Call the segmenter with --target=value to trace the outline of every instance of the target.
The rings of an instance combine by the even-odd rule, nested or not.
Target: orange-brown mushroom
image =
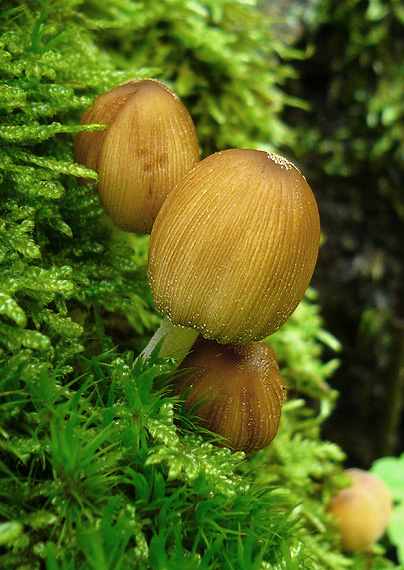
[[[106,211],[117,226],[124,230],[142,233],[149,233],[162,203],[175,184],[199,159],[199,147],[194,125],[188,112],[180,100],[169,88],[159,81],[151,79],[137,79],[123,84],[97,98],[92,108],[85,111],[80,124],[108,124],[108,128],[100,131],[82,131],[76,135],[74,151],[75,160],[96,171],[99,179],[97,188]]]
[[[286,387],[280,374],[275,354],[272,348],[264,342],[250,343],[243,345],[225,345],[199,337],[178,369],[183,372],[175,388],[176,392],[186,397],[185,404],[187,409],[195,408],[195,413],[201,426],[222,436],[227,444],[234,450],[255,451],[266,447],[274,438],[278,430],[282,407],[286,399]]]
[[[179,181],[164,203],[157,217],[152,231],[149,252],[149,279],[156,308],[175,325],[192,328],[205,337],[223,343],[241,344],[262,339],[276,331],[291,315],[301,300],[312,276],[318,253],[320,234],[320,225],[316,201],[308,184],[297,168],[284,158],[262,151],[246,149],[230,149],[213,155],[201,161]]]
[[[380,539],[385,532],[390,518],[392,507],[392,500],[389,490],[384,483],[369,472],[359,469],[348,469],[345,474],[352,479],[352,485],[341,490],[332,498],[328,510],[337,520],[342,539],[342,548],[349,552],[364,550]]]

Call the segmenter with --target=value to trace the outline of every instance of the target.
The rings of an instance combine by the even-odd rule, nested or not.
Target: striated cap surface
[[[312,276],[318,253],[320,234],[320,224],[316,201],[308,184],[296,167],[282,157],[262,151],[243,149],[232,149],[217,153],[203,160],[182,178],[167,198],[156,219],[151,236],[149,252],[149,279],[156,308],[175,324],[196,329],[205,337],[223,343],[246,343],[253,340],[259,340],[276,331],[291,315],[302,298]]]
[[[254,451],[264,448],[274,439],[278,430],[282,407],[286,399],[286,390],[273,349],[264,342],[250,343],[243,345],[223,345],[200,337],[191,351],[181,364],[180,369],[187,372],[181,377],[176,387],[177,393],[186,394],[185,406],[189,409],[196,405],[195,413],[203,427],[223,436],[233,450]]]
[[[199,147],[194,125],[188,112],[178,97],[163,83],[152,79],[140,79],[125,83],[97,98],[93,106],[82,115],[81,124],[108,124],[107,130],[78,133],[75,140],[75,160],[97,171],[99,178],[98,191],[106,211],[117,226],[127,231],[149,233],[161,205],[178,180],[199,160]]]

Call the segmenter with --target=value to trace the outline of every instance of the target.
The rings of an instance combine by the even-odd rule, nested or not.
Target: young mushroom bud
[[[176,392],[186,397],[185,405],[188,410],[193,408],[201,426],[224,437],[225,443],[234,450],[255,451],[268,446],[275,436],[278,430],[282,407],[286,399],[286,388],[280,374],[275,354],[272,348],[263,342],[240,345],[224,345],[199,337],[191,351],[183,361],[179,369],[185,372],[176,387]]]
[[[193,328],[205,337],[222,343],[241,344],[261,339],[275,332],[291,315],[301,300],[313,274],[319,248],[320,226],[316,201],[308,184],[297,168],[282,157],[262,151],[246,149],[232,149],[217,153],[201,161],[179,181],[164,203],[156,219],[151,236],[149,251],[149,279],[156,308],[176,325]]]
[[[390,518],[392,507],[392,499],[387,486],[369,472],[358,469],[350,469],[345,472],[352,480],[352,485],[339,491],[332,499],[328,509],[337,520],[342,539],[342,546],[345,551],[350,552],[364,550],[379,540],[386,530]]]
[[[158,212],[167,195],[176,183],[199,159],[199,147],[194,125],[188,112],[178,97],[163,83],[152,79],[140,79],[127,82],[98,97],[92,108],[85,111],[81,119],[80,124],[109,124],[104,131],[80,132],[76,135],[74,153],[76,161],[98,172],[98,191],[106,211],[117,226],[124,230],[142,233],[149,233]]]

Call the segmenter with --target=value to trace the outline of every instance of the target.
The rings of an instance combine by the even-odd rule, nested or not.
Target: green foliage
[[[7,466],[2,463],[2,517],[6,520],[0,528],[2,545],[7,548],[1,559],[5,568],[19,568],[22,560],[28,569],[38,557],[47,560],[48,566],[58,568],[56,560],[61,558],[61,547],[70,546],[65,558],[73,563],[69,567],[114,569],[118,567],[175,568],[181,558],[188,558],[190,568],[197,562],[208,568],[231,568],[235,560],[239,560],[240,568],[258,568],[261,558],[274,564],[282,561],[282,545],[295,543],[293,533],[298,517],[285,512],[284,499],[272,485],[260,486],[252,476],[236,473],[245,456],[213,445],[194,432],[179,434],[175,424],[174,399],[167,397],[164,378],[170,372],[167,365],[156,363],[143,370],[139,360],[134,367],[130,356],[123,357],[110,353],[84,362],[82,375],[69,384],[61,384],[61,374],[43,372],[37,381],[22,381],[17,374],[2,383],[2,452],[7,454]]]
[[[144,11],[139,4],[130,0],[120,2],[119,8],[113,8],[107,3],[95,0],[86,7],[90,14],[109,19],[110,27],[100,34],[100,40],[121,68],[134,70],[147,66],[161,71],[164,80],[172,82],[174,89],[186,105],[196,125],[204,156],[228,147],[252,147],[273,150],[293,145],[295,133],[281,118],[281,112],[289,106],[305,106],[304,102],[289,95],[281,88],[287,79],[296,75],[289,61],[307,56],[281,38],[274,22],[248,0],[210,0],[206,1],[182,0],[148,0]]]
[[[351,177],[359,173],[365,164],[372,163],[377,170],[382,166],[381,160],[388,154],[390,160],[402,165],[404,154],[403,140],[404,118],[401,103],[403,95],[403,70],[396,59],[401,49],[401,37],[404,23],[402,5],[399,0],[370,0],[365,2],[346,0],[337,4],[327,1],[318,3],[318,12],[315,22],[315,31],[319,34],[318,38],[313,36],[319,48],[334,48],[327,51],[319,51],[318,58],[322,60],[319,71],[329,73],[328,91],[326,95],[327,109],[317,109],[322,120],[314,126],[318,154],[328,157],[323,162],[326,175]],[[314,139],[302,140],[302,144],[312,146]],[[322,132],[317,127],[327,128],[325,123],[327,115],[329,120],[328,129]],[[326,25],[329,32],[325,38],[320,35]],[[324,57],[329,57],[329,69],[325,69]],[[386,197],[393,200],[392,188],[387,191]],[[333,123],[336,112],[340,121]],[[339,113],[344,108],[346,112],[345,116]],[[397,204],[399,215],[402,208]]]
[[[0,136],[3,142],[0,148],[2,213],[0,254],[2,263],[0,286],[1,342],[6,352],[16,354],[22,347],[32,350],[32,359],[55,361],[83,350],[79,339],[83,332],[94,326],[100,305],[104,310],[142,313],[142,319],[137,319],[139,331],[155,320],[148,317],[137,267],[131,259],[131,250],[110,242],[107,228],[100,223],[101,207],[90,186],[79,186],[76,181],[79,177],[95,178],[94,173],[74,163],[71,154],[72,136],[80,128],[72,120],[76,110],[87,106],[99,91],[123,78],[100,54],[95,58],[94,47],[89,37],[76,22],[77,18],[73,12],[68,27],[64,28],[64,19],[71,9],[50,3],[42,14],[21,9],[6,27],[1,38],[2,54],[1,62],[2,80],[0,105],[2,121]],[[24,31],[17,26],[24,17]],[[94,74],[94,64],[100,73]]]
[[[326,382],[339,366],[339,359],[333,358],[325,363],[321,357],[323,351],[326,346],[334,353],[341,349],[340,342],[324,329],[319,305],[316,303],[317,295],[313,289],[309,288],[304,298],[288,322],[286,327],[266,339],[274,349],[280,364],[283,377],[288,385],[299,393],[318,401],[322,407],[319,420],[321,424],[331,411],[337,395],[336,391],[332,390]],[[284,363],[287,363],[285,368],[281,368]]]
[[[324,329],[313,291],[290,320],[269,342],[275,346],[290,393],[277,438],[269,448],[250,457],[217,446],[214,434],[201,434],[169,390],[176,377],[172,362],[157,360],[155,351],[146,364],[134,358],[160,320],[153,310],[146,278],[147,238],[117,233],[105,218],[92,184],[82,185],[79,178],[96,179],[96,174],[72,162],[72,146],[81,113],[100,93],[133,76],[156,75],[173,82],[194,115],[205,153],[228,145],[268,146],[293,145],[293,132],[279,117],[286,104],[298,104],[281,91],[284,80],[295,72],[282,60],[303,55],[277,39],[275,26],[249,1],[191,2],[187,0],[133,1],[27,0],[19,5],[7,0],[2,5],[0,48],[0,151],[1,177],[0,263],[0,566],[12,570],[116,570],[210,569],[338,570],[349,567],[386,570],[395,566],[380,554],[355,557],[354,561],[340,552],[337,532],[325,508],[338,482],[344,455],[336,445],[320,440],[321,424],[331,411],[337,393],[326,384],[337,364],[334,357],[324,357],[324,349],[333,352],[339,345]]]
[[[404,564],[404,538],[403,534],[404,522],[404,453],[399,457],[384,457],[374,462],[371,471],[375,475],[387,485],[390,490],[394,504],[392,515],[387,532],[391,542],[396,546],[399,561]]]

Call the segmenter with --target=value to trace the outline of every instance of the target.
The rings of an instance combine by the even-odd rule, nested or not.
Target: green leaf
[[[7,294],[0,292],[0,314],[5,315],[14,321],[18,326],[25,327],[27,323],[27,318],[25,313],[15,300]]]
[[[0,524],[0,546],[8,546],[12,545],[15,540],[20,537],[23,531],[23,526],[20,522],[16,521],[12,521]]]
[[[379,478],[387,485],[391,492],[394,500],[404,502],[404,453],[399,457],[384,457],[377,460],[373,463],[371,470],[372,473]]]
[[[45,351],[50,349],[51,345],[50,338],[41,333],[36,331],[23,329],[19,329],[0,323],[0,343],[12,352],[18,351],[21,347],[32,348],[30,349]]]

